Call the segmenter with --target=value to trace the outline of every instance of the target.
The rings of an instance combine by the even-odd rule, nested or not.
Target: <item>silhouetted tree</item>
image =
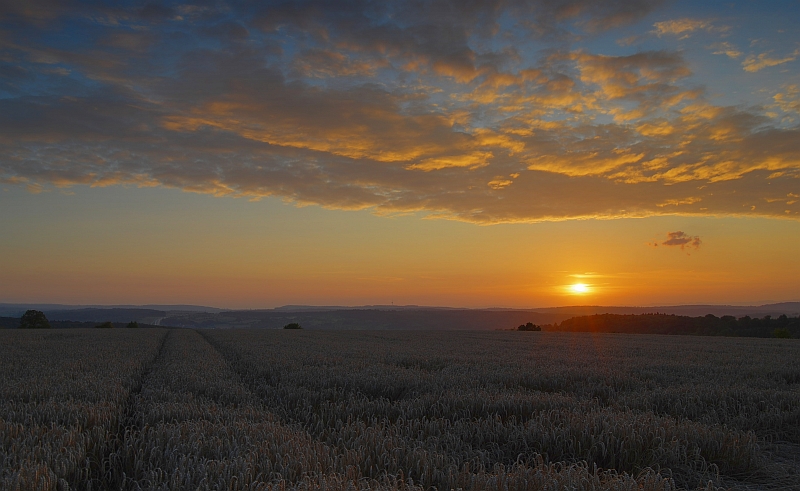
[[[291,322],[293,323],[286,324],[284,327],[284,329],[302,329],[302,328],[299,323],[295,322]]]
[[[43,312],[36,310],[27,310],[20,319],[20,328],[25,329],[50,328],[51,326],[48,320]]]
[[[516,329],[519,331],[541,331],[541,327],[532,323],[533,322],[527,322],[526,324],[522,325],[521,325]]]
[[[132,321],[127,324],[127,328],[137,328],[139,327],[138,322],[134,321]]]
[[[788,339],[792,337],[790,332],[789,329],[785,328],[777,328],[772,331],[772,337],[775,338],[786,338]]]
[[[114,328],[114,326],[112,322],[108,321],[101,324],[95,326],[95,328]]]

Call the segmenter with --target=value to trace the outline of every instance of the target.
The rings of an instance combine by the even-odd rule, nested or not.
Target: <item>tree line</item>
[[[35,310],[31,309],[26,311],[20,319],[18,328],[23,329],[48,329],[52,327],[50,322],[42,311]],[[110,320],[96,325],[93,327],[100,328],[112,328],[117,327]],[[139,326],[138,321],[131,321],[125,326],[128,328],[138,328]],[[76,323],[78,324],[85,324],[87,323]],[[62,324],[65,322],[61,322],[58,324]]]
[[[767,315],[762,318],[746,316],[738,318],[729,315],[718,317],[712,314],[696,317],[657,313],[653,314],[626,315],[616,314],[603,314],[575,317],[553,325],[544,326],[551,331],[669,334],[724,336],[792,338],[800,338],[800,317],[789,317],[785,315],[774,317]]]

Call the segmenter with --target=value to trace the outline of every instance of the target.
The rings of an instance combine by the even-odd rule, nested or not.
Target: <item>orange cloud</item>
[[[570,54],[570,59],[574,60],[579,71],[581,81],[589,86],[596,86],[600,95],[608,101],[631,101],[636,103],[636,107],[614,106],[607,107],[605,111],[613,115],[617,121],[629,121],[642,118],[655,111],[673,106],[682,100],[696,98],[698,93],[694,90],[688,90],[678,87],[675,82],[692,74],[679,55],[660,52],[651,52],[625,56],[614,57],[578,52]]]
[[[717,49],[712,54],[721,55],[725,55],[733,59],[739,58],[743,53],[736,48],[729,42],[719,42],[721,43],[716,43],[711,46],[712,49]]]
[[[578,176],[601,175],[606,174],[622,166],[643,160],[644,154],[634,154],[620,149],[604,155],[598,152],[574,154],[566,154],[562,156],[555,156],[545,155],[537,157],[529,161],[528,169],[543,171],[554,172],[570,176]]]
[[[708,30],[713,27],[710,22],[696,19],[683,18],[685,19],[681,19],[658,22],[654,24],[655,29],[654,33],[659,36],[668,35],[672,35],[679,36],[679,39],[685,39],[690,37],[691,33],[698,30]]]
[[[765,68],[779,65],[790,62],[795,61],[800,53],[800,51],[796,51],[792,54],[782,58],[771,58],[769,53],[763,53],[756,55],[749,55],[742,63],[743,69],[748,72],[757,72]]]
[[[663,121],[648,122],[640,125],[636,128],[642,135],[649,136],[667,136],[672,134],[677,130],[670,121]]]
[[[508,176],[496,176],[490,181],[486,184],[492,189],[497,190],[503,189],[512,184],[514,179],[518,178],[522,174],[518,173],[513,173]]]
[[[786,113],[790,113],[792,112],[800,114],[800,86],[794,84],[784,87],[785,91],[774,95],[773,98],[776,106]]]
[[[307,50],[295,59],[293,67],[304,76],[311,77],[333,77],[374,76],[377,70],[389,65],[388,61],[382,58],[374,59],[354,59],[338,51],[318,49]]]
[[[678,199],[670,199],[662,203],[659,203],[655,206],[662,207],[673,206],[690,205],[702,201],[702,198],[698,197],[688,197],[690,198]]]
[[[489,152],[473,152],[468,154],[436,157],[429,158],[407,166],[406,169],[428,171],[437,170],[454,167],[464,167],[473,169],[481,167],[487,166],[493,154]]]

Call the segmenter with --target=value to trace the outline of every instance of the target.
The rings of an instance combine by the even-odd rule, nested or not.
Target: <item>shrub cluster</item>
[[[43,312],[36,310],[27,310],[21,318],[19,328],[22,329],[35,329],[50,328],[51,326],[48,320]]]

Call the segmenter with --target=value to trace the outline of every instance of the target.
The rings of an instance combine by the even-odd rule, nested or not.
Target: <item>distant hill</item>
[[[132,309],[155,310],[170,312],[220,312],[225,310],[220,308],[190,305],[76,305],[54,304],[37,304],[33,303],[29,304],[17,303],[0,303],[0,316],[15,317],[21,317],[26,310],[32,309],[42,311],[46,313],[51,312],[59,312],[79,310],[96,309],[104,310],[111,309]]]
[[[124,322],[137,321],[154,323],[158,320],[167,316],[167,312],[162,310],[142,309],[114,308],[106,309],[89,308],[85,309],[66,310],[56,311],[44,311],[47,318],[52,321],[109,322]]]
[[[59,320],[49,320],[52,329],[88,328],[95,328],[100,322],[59,321],[58,321]],[[19,328],[20,318],[12,317],[0,317],[0,329],[15,329]],[[113,322],[115,328],[126,328],[129,321],[125,322]],[[139,328],[154,327],[162,327],[158,326],[139,322]]]

